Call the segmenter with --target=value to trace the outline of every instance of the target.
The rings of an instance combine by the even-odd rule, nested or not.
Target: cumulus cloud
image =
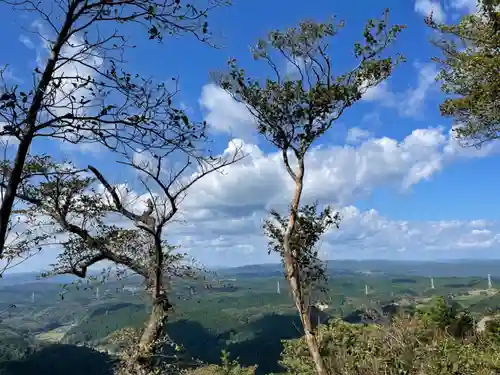
[[[461,221],[411,222],[391,219],[374,210],[360,211],[355,205],[358,198],[367,196],[380,186],[391,187],[396,190],[407,190],[419,183],[431,179],[447,165],[463,157],[483,157],[498,151],[498,147],[480,150],[471,149],[464,151],[451,136],[451,131],[438,127],[415,130],[402,139],[375,137],[362,129],[352,128],[347,137],[351,141],[344,145],[327,144],[311,149],[306,159],[304,202],[319,200],[321,204],[330,204],[341,211],[343,218],[340,230],[333,230],[326,235],[322,247],[324,257],[390,258],[399,257],[411,259],[427,257],[467,257],[477,250],[487,251],[498,246],[500,223],[481,220]],[[275,256],[266,257],[267,242],[262,233],[262,222],[271,208],[286,210],[294,185],[284,170],[280,153],[267,151],[256,144],[242,139],[234,139],[224,152],[228,153],[238,145],[248,156],[240,162],[227,167],[222,174],[211,174],[199,181],[189,192],[182,204],[178,219],[184,219],[169,225],[167,233],[169,242],[176,244],[207,265],[236,265],[278,260]],[[204,93],[209,104],[205,106],[206,116],[214,121],[226,121],[221,131],[249,126],[251,122],[246,109],[211,85]],[[130,203],[139,212],[145,198],[139,193],[130,195]],[[128,194],[124,184],[118,189]]]
[[[451,127],[448,133],[449,140],[447,144],[444,149],[444,152],[447,156],[452,158],[457,157],[481,158],[500,153],[500,144],[497,142],[492,142],[484,144],[481,148],[465,147],[461,145],[459,140],[453,135],[455,129],[461,126],[460,124],[456,124]]]
[[[446,16],[444,11],[439,1],[440,0],[416,0],[414,8],[416,12],[426,17],[432,14],[434,20],[440,23],[445,21]],[[456,0],[459,1],[465,1],[463,0]],[[467,1],[469,0],[464,0]]]
[[[348,130],[348,133],[346,139],[346,143],[351,144],[356,144],[365,139],[369,138],[372,134],[368,131],[357,127],[353,127]]]
[[[205,113],[205,119],[209,127],[216,132],[230,134],[235,137],[248,140],[253,138],[254,121],[252,116],[244,104],[238,103],[225,91],[214,84],[208,84],[203,87],[199,103],[201,108]]]
[[[370,87],[366,89],[362,96],[362,100],[367,102],[380,101],[393,103],[393,93],[389,90],[388,81],[384,81],[376,86]]]
[[[358,256],[419,258],[424,253],[434,257],[460,255],[465,256],[473,249],[493,248],[497,244],[500,223],[490,223],[483,220],[470,221],[412,222],[390,220],[374,210],[360,211],[353,206],[358,198],[368,195],[379,186],[391,186],[396,189],[406,190],[423,181],[430,179],[446,165],[462,157],[482,157],[496,152],[496,148],[464,151],[453,138],[451,132],[439,127],[415,130],[401,140],[384,137],[375,138],[363,129],[353,128],[349,131],[346,146],[326,145],[312,149],[306,160],[307,165],[304,201],[315,200],[338,207],[344,217],[340,231],[333,231],[325,237],[324,256],[328,258]],[[201,260],[211,262],[223,255],[232,264],[277,260],[264,257],[266,241],[262,234],[262,220],[271,208],[285,209],[293,189],[293,183],[283,168],[281,155],[277,152],[266,152],[255,144],[238,140],[248,156],[239,163],[226,168],[224,175],[213,174],[202,180],[188,195],[183,204],[182,218],[186,219],[182,225],[171,227],[172,238]],[[217,113],[219,105],[242,123],[232,123],[235,127],[249,124],[245,116],[233,115],[242,107],[224,97],[219,104],[215,99],[210,106]],[[420,82],[423,87],[430,82],[429,71],[423,71]],[[415,97],[421,97],[418,89]]]
[[[4,151],[5,149],[10,147],[11,146],[19,144],[19,141],[17,137],[9,135],[1,135],[0,138],[0,150]],[[8,125],[8,124],[4,122],[0,122],[0,131],[3,131],[4,127],[4,126]]]
[[[351,204],[358,198],[371,193],[379,185],[390,185],[400,189],[407,189],[421,181],[429,179],[442,168],[447,159],[444,149],[449,143],[448,135],[441,128],[417,129],[401,141],[385,137],[364,139],[356,145],[334,146],[323,146],[312,149],[306,159],[307,168],[305,179],[304,198],[309,201],[316,199],[342,205]],[[216,208],[227,212],[252,210],[266,210],[272,207],[286,205],[294,187],[293,182],[284,170],[280,152],[264,153],[257,145],[243,144],[243,148],[248,156],[241,162],[226,168],[224,177],[214,173],[201,180],[197,185],[195,191],[189,194],[184,203],[188,208]]]
[[[374,210],[362,211],[355,207],[357,198],[368,195],[379,186],[392,186],[396,189],[408,189],[419,182],[430,179],[446,165],[461,157],[472,157],[485,155],[460,154],[448,132],[440,128],[416,129],[401,141],[386,137],[364,139],[355,145],[325,146],[312,149],[306,161],[307,170],[303,201],[319,200],[321,204],[330,204],[340,211],[343,217],[340,230],[331,230],[324,238],[321,249],[323,258],[401,258],[405,259],[469,257],[495,249],[499,245],[500,223],[483,220],[414,222],[391,219]],[[239,163],[226,168],[224,174],[212,174],[201,180],[190,191],[182,203],[178,219],[170,224],[166,233],[170,243],[179,245],[192,256],[209,266],[232,266],[252,263],[273,262],[278,260],[275,255],[266,256],[267,242],[262,230],[263,220],[272,208],[285,210],[293,189],[293,183],[285,172],[280,153],[266,153],[256,145],[235,139],[224,152],[229,152],[238,144],[249,155]],[[117,185],[119,195],[126,197],[127,205],[136,213],[142,212],[147,196],[132,191],[125,184]],[[117,224],[124,225],[117,217]]]
[[[478,11],[478,1],[476,0],[451,0],[450,4],[452,8],[459,10],[465,11],[469,13],[474,13]]]
[[[391,220],[375,210],[362,211],[350,205],[339,209],[343,218],[339,230],[331,229],[324,237],[320,248],[323,259],[347,258],[370,259],[376,258],[389,259],[444,259],[474,257],[477,251],[481,251],[485,254],[499,245],[500,239],[500,223],[481,220],[471,221],[437,221],[415,222],[399,220]],[[174,242],[177,241],[187,251],[201,261],[210,264],[240,265],[252,263],[275,262],[279,259],[274,255],[266,256],[267,244],[262,231],[262,221],[265,216],[264,210],[244,216],[232,218],[219,212],[204,219],[195,220],[191,218],[187,224],[175,228]]]
[[[417,73],[417,81],[416,86],[400,92],[393,92],[388,81],[384,81],[379,85],[370,88],[363,94],[362,101],[369,102],[373,102],[389,108],[393,108],[397,110],[399,115],[403,117],[418,117],[421,113],[428,95],[433,89],[437,87],[436,78],[438,71],[433,63],[424,64],[416,62],[413,65]]]
[[[66,115],[70,112],[76,116],[84,116],[92,110],[93,102],[97,102],[99,98],[86,87],[81,87],[82,80],[92,80],[103,66],[104,60],[99,52],[98,48],[89,48],[81,34],[72,34],[62,47],[60,55],[62,59],[56,65],[53,76],[54,80],[48,88],[45,99],[46,105],[50,107],[50,112],[44,111],[41,115],[47,118]],[[39,37],[38,44],[25,35],[20,35],[19,40],[28,48],[36,51],[36,65],[40,71],[44,71],[47,60],[52,50],[52,37],[44,24],[36,20],[32,25]],[[64,151],[72,152],[76,151],[98,155],[104,151],[104,147],[96,143],[79,142],[76,144],[64,141],[57,144]],[[71,140],[71,132],[67,132],[64,137]],[[84,99],[88,100],[88,104],[80,104]]]
[[[351,206],[343,209],[343,228],[338,231],[331,231],[327,238],[332,245],[338,244],[346,250],[353,247],[357,248],[366,255],[377,257],[381,253],[387,256],[394,255],[396,251],[405,257],[412,258],[425,257],[444,258],[472,256],[464,250],[487,248],[498,244],[500,237],[500,224],[484,222],[480,229],[475,229],[471,222],[465,221],[445,221],[413,222],[389,220],[375,210],[361,211]]]
[[[427,95],[432,88],[436,86],[436,78],[438,71],[433,63],[423,64],[416,63],[415,67],[418,71],[418,77],[417,86],[404,93],[400,106],[400,111],[402,115],[409,117],[413,117],[418,115],[422,109]]]

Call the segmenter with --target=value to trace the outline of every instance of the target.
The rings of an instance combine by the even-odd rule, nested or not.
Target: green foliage
[[[241,367],[237,360],[230,360],[230,353],[225,350],[223,350],[221,354],[221,358],[222,364],[221,368],[222,370],[221,375],[250,375],[255,374],[255,366],[249,368],[245,368]]]
[[[0,328],[0,363],[14,360],[18,360],[24,358],[33,352],[35,348],[34,344],[30,338],[26,337],[4,327]]]
[[[172,340],[183,347],[182,358],[193,358],[208,364],[220,364],[220,353],[225,347],[244,369],[257,363],[257,374],[278,373],[280,369],[278,362],[283,348],[280,340],[290,340],[301,337],[300,320],[295,312],[286,285],[282,285],[281,294],[276,294],[276,281],[282,277],[280,265],[247,267],[239,269],[220,271],[219,277],[236,279],[234,290],[216,289],[206,289],[192,281],[176,281],[172,283],[172,297],[177,296],[176,307],[167,326],[167,330]],[[126,327],[142,328],[146,313],[142,293],[134,295],[122,291],[123,281],[106,280],[106,291],[97,302],[93,289],[77,288],[69,286],[64,301],[59,298],[61,287],[56,283],[48,283],[50,278],[36,284],[4,286],[0,291],[0,307],[14,302],[18,306],[13,314],[2,316],[4,326],[28,333],[35,334],[62,327],[67,327],[65,340],[108,349],[113,352],[123,346],[111,342],[119,332],[109,335],[110,331]],[[330,306],[325,312],[327,316],[349,319],[358,314],[359,309],[377,309],[393,301],[399,304],[398,311],[410,311],[417,304],[425,306],[434,303],[424,298],[434,293],[446,295],[466,291],[476,284],[473,278],[435,278],[436,289],[430,290],[428,277],[410,276],[419,266],[426,270],[433,266],[411,263],[404,268],[397,263],[397,269],[371,262],[355,261],[355,265],[340,261],[328,267],[329,275],[328,302]],[[461,304],[480,316],[484,313],[486,305],[494,308],[498,305],[498,294],[486,298],[475,294],[456,297]],[[391,275],[375,274],[365,275],[358,272],[366,269],[376,269]],[[187,285],[195,285],[196,295],[188,296]],[[364,284],[369,284],[373,292],[368,296],[364,295]],[[467,263],[468,272],[479,273],[477,269]],[[37,294],[36,303],[31,303],[31,291]],[[126,285],[141,281],[137,279],[126,279]],[[455,305],[457,316],[461,316],[461,306]],[[481,297],[488,304],[484,305],[476,304]],[[468,301],[475,301],[476,305],[470,305]],[[34,359],[29,361],[37,368]],[[209,366],[202,371],[216,368]],[[448,328],[449,336],[453,332]]]
[[[143,328],[147,315],[144,305],[132,304],[128,304],[114,310],[107,316],[103,310],[100,314],[90,314],[76,326],[70,329],[66,334],[64,338],[64,342],[74,344],[86,342],[91,342],[104,338],[108,335],[124,327]],[[108,307],[112,309],[112,305]]]
[[[433,298],[429,308],[426,310],[420,310],[419,312],[423,320],[434,324],[438,326],[439,328],[444,329],[449,326],[456,318],[458,312],[455,305],[450,304],[442,295],[437,297]]]
[[[441,296],[434,297],[430,305],[427,309],[419,309],[417,312],[424,322],[441,330],[446,330],[451,335],[458,338],[462,338],[465,337],[473,331],[474,326],[474,322],[472,317],[468,311],[463,311],[462,307],[455,301],[448,300]]]
[[[258,131],[279,149],[285,151],[292,150],[297,157],[301,159],[316,139],[323,135],[342,114],[344,110],[359,100],[367,88],[378,84],[389,76],[400,58],[382,57],[381,54],[403,29],[402,25],[388,26],[387,10],[380,20],[370,20],[363,33],[364,42],[355,43],[354,56],[358,60],[355,68],[343,74],[335,75],[331,59],[329,55],[328,40],[336,36],[344,23],[316,23],[312,21],[301,22],[297,27],[269,33],[268,37],[259,41],[253,51],[254,58],[267,64],[273,69],[273,77],[261,82],[246,75],[245,70],[239,67],[235,59],[229,61],[229,73],[219,77],[219,84],[237,100],[245,103],[256,119]],[[297,69],[297,77],[283,77],[278,66],[287,62]]]
[[[246,367],[242,367],[238,362],[238,360],[230,360],[230,354],[224,349],[221,354],[221,365],[212,365],[204,367],[199,368],[193,371],[188,372],[187,375],[255,375],[256,366]]]
[[[395,375],[417,375],[421,374],[432,375],[452,374],[469,375],[494,375],[500,368],[500,358],[497,353],[500,348],[498,344],[482,336],[477,336],[465,342],[454,338],[443,330],[431,328],[423,321],[412,318],[396,318],[390,326],[370,325],[355,325],[336,320],[325,326],[320,327],[318,335],[322,357],[331,375],[376,375],[380,374]],[[309,375],[315,373],[312,361],[309,357],[305,340],[302,338],[286,342],[281,362],[289,374],[300,375]]]
[[[316,292],[325,292],[327,281],[325,263],[320,261],[318,254],[318,244],[323,234],[332,226],[338,227],[341,219],[340,214],[332,211],[330,207],[327,207],[318,214],[317,203],[310,205],[306,205],[300,208],[290,242],[292,254],[296,254],[295,262],[299,273],[303,292],[311,297],[311,293]],[[289,218],[281,215],[276,211],[271,211],[271,218],[266,220],[264,224],[264,229],[266,234],[269,239],[269,253],[276,252],[284,259],[284,234],[288,224]]]
[[[491,340],[499,344],[500,344],[500,319],[498,316],[486,322],[484,334],[488,336],[490,340]]]
[[[464,16],[456,25],[439,24],[430,18],[426,21],[432,29],[439,32],[440,38],[433,43],[442,51],[443,57],[434,59],[440,64],[442,69],[438,77],[443,82],[442,91],[450,96],[441,105],[441,114],[450,117],[456,121],[458,126],[455,130],[457,136],[468,144],[479,145],[499,137],[500,125],[500,74],[499,70],[500,62],[500,12],[498,6],[500,2],[496,0],[480,0],[481,13]]]

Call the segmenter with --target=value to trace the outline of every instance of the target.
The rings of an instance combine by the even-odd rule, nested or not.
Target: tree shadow
[[[198,359],[208,364],[220,364],[221,350],[227,350],[233,359],[238,358],[239,363],[244,366],[258,365],[257,374],[266,374],[283,370],[278,363],[283,349],[282,340],[296,339],[303,335],[302,326],[298,315],[267,314],[251,323],[244,329],[253,336],[248,340],[226,344],[232,337],[238,333],[234,330],[230,330],[218,335],[210,332],[198,322],[186,320],[177,321],[168,324],[167,329],[168,333],[174,342],[181,343],[185,350],[185,355]],[[319,311],[313,311],[311,316],[314,326],[318,321],[322,324],[326,323],[330,316]]]
[[[226,336],[229,337],[230,332],[225,333],[222,335],[217,335],[211,332],[198,322],[189,320],[180,320],[167,324],[167,332],[171,339],[176,343],[181,344],[185,351],[185,355],[202,361],[206,363],[215,364],[220,362],[221,352],[224,348]]]
[[[227,350],[233,359],[238,358],[241,365],[247,366],[258,365],[258,373],[262,374],[280,370],[278,363],[282,349],[281,340],[300,337],[301,333],[296,327],[300,327],[300,320],[294,316],[273,314],[264,316],[249,325],[245,329],[252,333],[252,339],[227,345],[227,341],[234,335],[238,333],[234,330],[230,330],[218,335],[209,331],[197,321],[182,320],[170,323],[167,327],[167,332],[173,341],[182,345],[185,350],[184,356],[195,358],[207,364],[220,364],[221,350]]]
[[[253,338],[249,340],[232,344],[227,349],[231,356],[239,359],[240,364],[245,366],[258,365],[257,373],[261,374],[266,374],[272,372],[278,372],[282,370],[281,366],[278,364],[283,349],[282,340],[288,340],[297,338],[302,336],[302,329],[299,317],[294,315],[287,315],[272,314],[264,316],[251,324],[251,329],[254,334]]]
[[[29,375],[33,374],[40,375],[90,375],[113,375],[113,364],[114,360],[106,354],[94,350],[86,347],[81,347],[72,345],[54,344],[45,347],[20,360],[11,361],[0,364],[0,375]]]

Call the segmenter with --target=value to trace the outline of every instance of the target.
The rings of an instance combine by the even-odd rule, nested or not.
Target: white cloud
[[[416,12],[426,17],[432,13],[433,17],[435,21],[440,23],[445,21],[446,16],[444,11],[439,1],[440,0],[416,0],[414,8]],[[463,1],[459,0],[457,1]]]
[[[392,185],[397,188],[406,189],[419,182],[430,178],[441,169],[445,159],[444,148],[448,143],[447,135],[443,133],[443,129],[419,129],[414,131],[400,142],[387,137],[366,139],[356,145],[336,146],[323,146],[311,150],[306,159],[307,167],[304,197],[309,200],[318,199],[342,205],[353,203],[356,198],[368,194],[376,187],[382,185]],[[200,181],[196,187],[196,191],[189,194],[184,203],[191,208],[222,208],[227,210],[244,209],[266,209],[273,206],[286,204],[293,189],[293,184],[283,167],[280,152],[266,154],[256,145],[244,144],[244,149],[249,156],[241,162],[226,168],[224,177],[214,173]]]
[[[452,8],[459,10],[463,10],[469,13],[473,13],[477,12],[478,8],[477,6],[478,2],[478,0],[451,0],[450,4]]]
[[[477,256],[477,251],[488,252],[491,256],[500,243],[500,223],[483,221],[482,225],[478,227],[473,221],[438,221],[416,222],[388,219],[375,210],[361,211],[353,206],[345,206],[340,211],[343,218],[339,230],[331,229],[324,237],[321,247],[321,252],[324,259],[346,258],[425,259],[438,259],[463,258]],[[175,228],[175,240],[200,261],[210,264],[216,263],[215,259],[224,259],[224,265],[236,265],[278,261],[276,255],[266,256],[267,244],[262,231],[262,221],[265,216],[265,211],[254,212],[248,215],[234,218],[215,210],[208,218],[196,220],[192,216],[185,226]]]
[[[418,115],[422,109],[427,95],[432,88],[436,86],[436,78],[438,71],[435,66],[436,65],[431,63],[427,64],[420,64],[416,63],[415,66],[418,71],[418,82],[416,87],[408,90],[401,99],[400,110],[401,114],[408,117],[413,117]]]
[[[342,256],[390,257],[395,255],[412,258],[424,256],[437,257],[470,256],[460,252],[475,249],[492,249],[497,245],[500,223],[490,223],[480,219],[471,221],[416,222],[393,221],[372,210],[361,212],[353,206],[358,198],[367,195],[379,186],[390,186],[404,190],[420,182],[430,179],[446,165],[461,157],[481,157],[493,153],[495,149],[463,152],[449,132],[442,128],[417,129],[400,141],[388,137],[374,138],[361,129],[352,128],[347,136],[354,144],[342,146],[326,145],[312,149],[306,160],[307,168],[304,195],[305,202],[317,199],[321,202],[343,208],[344,218],[340,232],[333,231],[325,240],[324,246],[327,257]],[[173,237],[194,255],[204,261],[214,262],[213,255],[228,257],[228,263],[256,263],[277,258],[263,258],[267,242],[262,235],[262,220],[270,208],[285,208],[293,189],[293,184],[282,165],[281,155],[277,153],[266,153],[256,145],[240,141],[249,156],[238,164],[226,168],[224,175],[214,174],[200,181],[183,202],[183,216],[186,220],[182,226],[171,227]],[[218,104],[215,99],[210,106],[218,114],[220,106],[231,115],[231,119],[242,119],[240,124],[234,123],[234,127],[248,125],[248,117],[235,115],[240,106],[224,97]],[[413,103],[418,102],[430,81],[431,71],[422,67],[419,85],[412,92],[415,98]],[[245,248],[243,253],[237,247],[243,244]]]
[[[35,49],[36,47],[32,40],[28,37],[25,35],[21,34],[19,37],[19,41],[26,47],[29,49]]]
[[[11,66],[0,64],[0,70],[2,77],[5,81],[5,82],[9,84],[13,83],[20,84],[24,83],[24,80],[20,77],[17,74]]]
[[[352,128],[348,136],[354,143],[342,146],[330,144],[311,149],[306,160],[307,167],[303,202],[315,200],[341,208],[344,217],[340,231],[334,230],[325,237],[323,248],[326,257],[405,257],[409,258],[471,256],[468,252],[493,250],[498,245],[500,223],[488,222],[480,219],[471,221],[416,222],[392,220],[373,210],[361,211],[354,207],[358,198],[367,196],[380,186],[391,187],[396,190],[406,190],[419,183],[428,180],[441,171],[444,166],[462,157],[482,157],[497,151],[498,147],[480,151],[461,149],[451,135],[450,131],[439,127],[414,130],[401,140],[385,137],[374,137],[362,129]],[[199,181],[189,192],[182,204],[180,216],[185,221],[173,223],[168,227],[168,239],[208,265],[230,265],[276,261],[276,257],[266,257],[266,241],[262,232],[262,221],[271,208],[285,209],[293,190],[293,183],[283,168],[281,155],[277,152],[266,152],[257,145],[238,138],[228,145],[227,153],[239,144],[248,156],[240,162],[225,168],[224,174],[211,174]],[[213,86],[202,92],[209,104],[205,106],[206,116],[214,121],[225,121],[223,129],[250,127],[251,119],[243,106],[224,95]],[[131,205],[145,201],[139,192],[129,196]]]
[[[365,139],[355,146],[324,146],[312,150],[307,159],[307,170],[303,201],[319,199],[322,204],[330,204],[340,208],[343,218],[340,230],[332,230],[325,236],[322,247],[324,258],[444,258],[477,256],[477,251],[492,252],[499,245],[500,223],[483,220],[459,221],[412,222],[390,219],[373,210],[361,211],[353,205],[359,197],[368,195],[379,186],[392,186],[397,189],[405,189],[430,178],[462,154],[448,151],[452,143],[447,132],[440,128],[417,129],[400,141],[386,137]],[[185,219],[169,224],[167,234],[169,242],[180,245],[182,249],[208,266],[222,265],[226,266],[277,261],[276,256],[266,256],[267,243],[262,230],[262,222],[271,208],[285,209],[293,190],[292,182],[284,170],[280,153],[265,153],[256,145],[236,140],[248,155],[246,159],[225,169],[225,174],[212,174],[201,180],[189,192],[182,204],[179,219]],[[119,194],[127,197],[127,206],[139,214],[144,208],[145,196],[128,190],[124,183],[118,186]],[[115,222],[123,226],[123,219]],[[225,152],[231,151],[232,143]],[[479,156],[468,153],[467,157]]]
[[[45,111],[40,115],[46,118],[51,118],[55,116],[61,116],[71,113],[76,116],[82,116],[96,110],[102,104],[102,100],[97,93],[93,84],[82,87],[85,80],[91,80],[97,75],[96,71],[102,70],[104,61],[98,48],[89,48],[80,34],[73,34],[63,46],[60,54],[61,58],[56,65],[53,77],[52,83],[48,88],[45,97],[45,103],[51,112]],[[35,21],[32,25],[39,36],[39,44],[35,45],[32,40],[22,34],[19,39],[26,47],[36,50],[36,63],[39,70],[43,71],[52,50],[51,37],[46,28],[41,22]],[[80,141],[76,144],[72,142],[62,141],[57,144],[63,151],[72,152],[77,151],[92,154],[96,156],[105,151],[105,147],[95,142],[84,142]],[[66,132],[64,137],[70,141],[74,132]],[[88,131],[80,130],[79,135],[87,133]],[[80,104],[85,101],[89,101],[85,104]],[[78,139],[75,134],[74,139]]]
[[[328,238],[332,245],[339,244],[347,250],[350,244],[356,246],[362,245],[366,252],[376,256],[377,252],[382,252],[388,255],[394,253],[395,249],[400,249],[410,258],[417,258],[427,253],[428,256],[439,258],[447,257],[464,256],[464,253],[457,254],[453,253],[463,247],[466,242],[469,248],[474,249],[484,247],[483,242],[490,241],[492,245],[497,244],[500,236],[500,225],[496,223],[485,223],[480,234],[476,229],[471,229],[468,221],[442,221],[420,222],[396,221],[387,219],[374,210],[362,212],[351,206],[343,209],[344,220],[340,231],[331,231]]]
[[[3,153],[5,149],[18,144],[19,143],[19,139],[17,137],[9,135],[1,135],[0,138],[0,152],[2,152]],[[8,125],[4,122],[0,122],[0,131],[3,131],[5,125]]]
[[[55,106],[55,112],[59,115],[64,115],[69,111],[76,115],[84,115],[86,112],[86,108],[78,105],[72,109],[72,101],[70,95],[79,98],[83,95],[90,98],[88,90],[76,88],[76,90],[74,85],[80,85],[82,82],[73,77],[79,77],[83,78],[94,77],[95,73],[92,67],[98,69],[103,65],[103,59],[98,56],[94,50],[85,51],[85,47],[84,40],[78,36],[73,35],[63,47],[61,51],[61,57],[71,59],[69,62],[63,60],[56,67],[54,78],[61,78],[61,85],[56,89],[56,93],[53,99],[53,106]]]
[[[356,144],[365,139],[369,138],[372,134],[368,131],[357,127],[353,127],[348,130],[348,133],[346,139],[346,143],[351,144]]]
[[[205,119],[209,127],[216,132],[230,134],[235,137],[247,140],[252,139],[254,126],[253,118],[244,104],[235,102],[231,96],[221,88],[213,84],[208,84],[203,87],[199,102],[202,109],[206,114]]]
[[[368,89],[361,100],[369,102],[375,102],[389,108],[396,108],[400,116],[407,117],[417,117],[421,116],[423,108],[429,92],[437,87],[436,77],[438,72],[434,64],[430,63],[423,64],[417,62],[412,65],[417,71],[417,83],[415,87],[399,92],[392,91],[388,80],[375,87]]]
[[[500,142],[492,142],[484,144],[481,148],[469,147],[463,147],[458,139],[454,135],[454,129],[461,126],[459,124],[455,124],[449,131],[448,138],[450,139],[444,149],[444,153],[449,157],[453,158],[458,156],[463,157],[477,157],[481,158],[500,153]]]
[[[370,102],[375,101],[383,101],[388,103],[392,103],[393,99],[393,94],[389,90],[388,81],[383,81],[376,86],[370,87],[366,89],[362,96],[362,100]]]

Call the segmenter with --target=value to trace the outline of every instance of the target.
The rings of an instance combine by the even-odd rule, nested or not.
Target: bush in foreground
[[[321,326],[317,334],[320,342],[321,354],[331,375],[425,375],[459,374],[464,375],[489,375],[498,374],[500,370],[500,344],[486,335],[470,335],[464,338],[455,338],[444,329],[440,329],[422,319],[397,317],[389,326],[374,325],[356,325],[336,320],[327,325]],[[314,365],[310,358],[305,341],[302,338],[285,342],[281,363],[289,374],[300,375],[310,375],[315,373]]]

